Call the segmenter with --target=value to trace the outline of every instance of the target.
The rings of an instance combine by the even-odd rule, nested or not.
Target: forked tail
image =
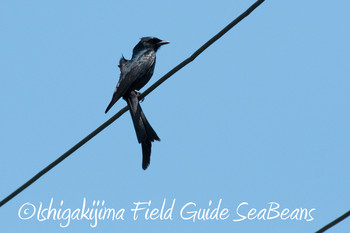
[[[127,98],[127,102],[134,126],[138,141],[138,142],[142,144],[142,148],[143,158],[142,167],[144,170],[148,167],[150,163],[151,147],[151,143],[155,140],[160,141],[160,140],[158,136],[150,124],[145,116],[139,103],[138,97],[136,93],[133,90]]]

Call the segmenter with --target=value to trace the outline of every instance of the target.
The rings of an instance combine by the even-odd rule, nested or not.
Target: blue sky
[[[350,133],[349,79],[350,33],[348,28],[350,3],[346,1],[298,1],[266,1],[254,12],[196,59],[149,95],[142,104],[143,110],[162,141],[153,143],[150,168],[144,172],[141,168],[141,147],[137,142],[129,112],[123,116],[60,164],[0,209],[1,232],[190,232],[313,232],[347,211],[350,205],[349,171]],[[132,49],[140,37],[151,35],[172,42],[158,51],[155,73],[147,87],[188,56],[251,5],[254,1],[118,1],[2,1],[0,12],[1,39],[0,48],[1,137],[0,190],[1,200],[126,105],[121,99],[108,114],[104,114],[119,77],[118,62],[121,55],[130,58]],[[63,200],[63,210],[81,208],[85,197],[87,206],[92,207],[94,201],[104,201],[105,208],[125,209],[124,221],[101,220],[94,229],[88,220],[72,221],[66,229],[59,226],[66,221],[50,220],[40,222],[36,219],[21,220],[18,215],[21,206],[28,202],[39,208],[40,201],[45,208],[49,206],[51,198],[56,209]],[[313,221],[271,219],[234,222],[237,206],[246,202],[239,211],[244,214],[254,207],[258,211],[268,208],[270,202],[279,203],[280,211],[286,208],[292,211],[299,208],[313,209]],[[185,204],[192,202],[199,208],[208,208],[209,202],[215,207],[221,199],[221,207],[229,210],[230,216],[227,220],[187,221],[178,215]],[[141,216],[136,222],[132,218],[133,202],[152,202],[151,208],[161,208],[164,198],[168,209],[174,198],[173,220],[146,220]],[[350,226],[348,218],[328,232],[345,232]]]

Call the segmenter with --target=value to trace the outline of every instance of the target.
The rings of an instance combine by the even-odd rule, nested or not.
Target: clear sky
[[[141,168],[141,147],[138,143],[128,112],[64,161],[0,209],[0,231],[5,233],[26,232],[265,232],[313,232],[349,210],[350,204],[349,166],[350,138],[350,81],[349,60],[350,56],[349,1],[275,1],[265,2],[249,16],[191,63],[148,96],[142,104],[144,112],[162,140],[153,144],[150,168],[144,172]],[[132,49],[142,36],[155,36],[172,42],[158,50],[155,72],[147,87],[188,56],[251,5],[254,1],[239,0],[211,1],[14,1],[1,1],[0,14],[0,28],[1,32],[0,55],[1,130],[0,199],[4,198],[126,105],[121,99],[108,114],[104,114],[119,77],[118,62],[121,55],[130,58]],[[103,208],[125,209],[124,220],[99,220],[96,227],[90,227],[95,222],[85,219],[73,220],[68,224],[66,219],[39,221],[36,216],[28,220],[21,220],[19,210],[35,206],[36,215],[42,202],[42,209],[49,208],[51,198],[53,208],[67,210],[82,209],[84,197],[88,208],[94,208],[94,201],[104,201]],[[161,208],[164,199],[168,210],[175,199],[171,220],[145,220],[145,210],[138,211],[138,220],[133,219],[134,202],[151,202],[151,208]],[[227,207],[229,216],[220,220],[186,220],[191,211],[216,208],[221,199],[220,211]],[[264,209],[275,208],[278,202],[280,212],[286,208],[290,211],[285,220],[280,217],[267,219]],[[292,219],[291,211],[307,209],[311,221]],[[328,232],[347,232],[350,227],[348,218]],[[251,219],[237,220],[247,216],[251,209]],[[270,210],[270,218],[277,215]]]

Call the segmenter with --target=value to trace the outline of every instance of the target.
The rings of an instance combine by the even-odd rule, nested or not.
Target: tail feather
[[[160,141],[160,139],[150,124],[145,116],[139,103],[139,101],[136,93],[135,92],[131,92],[129,96],[126,99],[133,122],[138,141],[138,142],[142,144],[142,148],[143,158],[142,167],[144,170],[148,167],[150,163],[151,147],[151,143],[155,140]]]
[[[149,139],[153,142],[155,140],[160,141],[160,139],[148,121],[143,112],[142,110],[141,112],[141,118],[143,122],[145,128]]]
[[[127,98],[127,103],[129,107],[129,109],[133,122],[137,137],[139,143],[143,142],[143,141],[147,140],[147,132],[144,125],[141,115],[142,114],[142,109],[139,103],[136,93],[132,92]]]
[[[142,142],[142,150],[143,154],[142,161],[142,166],[143,170],[146,170],[148,167],[150,163],[151,149],[152,144],[151,143],[150,141],[145,141],[147,142]]]

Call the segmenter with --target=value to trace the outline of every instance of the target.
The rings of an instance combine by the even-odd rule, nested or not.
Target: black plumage
[[[154,37],[143,37],[133,50],[133,54],[131,60],[128,60],[123,57],[120,59],[119,66],[121,72],[119,81],[114,92],[112,99],[105,112],[106,114],[112,106],[122,97],[128,104],[138,141],[142,146],[143,159],[142,166],[144,170],[149,166],[151,151],[151,143],[155,140],[160,141],[158,136],[149,123],[145,116],[139,103],[138,97],[139,91],[143,86],[145,86],[152,76],[154,70],[156,59],[156,53],[160,46],[169,43],[168,41],[163,41]]]

